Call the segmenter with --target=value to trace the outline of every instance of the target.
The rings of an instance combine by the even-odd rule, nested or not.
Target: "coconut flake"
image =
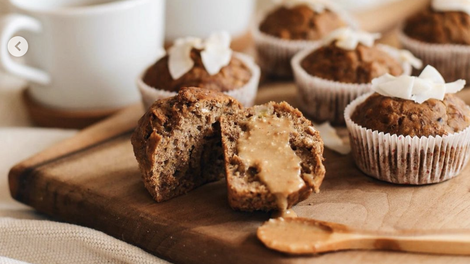
[[[355,50],[358,44],[361,44],[368,47],[373,47],[375,40],[380,38],[380,34],[376,33],[372,34],[364,31],[358,30],[354,30],[348,27],[344,27],[333,31],[323,39],[324,45],[328,45],[332,42],[336,41],[336,46],[343,49],[348,50]]]
[[[410,76],[403,75],[398,77],[396,77],[387,73],[380,77],[372,80],[372,86],[374,91],[385,96],[392,97],[396,97],[405,99],[407,98],[411,98],[412,94],[412,90],[414,85],[414,78],[409,78]],[[401,89],[397,89],[398,86]]]
[[[343,155],[347,155],[351,152],[351,148],[349,144],[345,144],[342,139],[338,136],[336,129],[331,126],[329,122],[327,122],[320,125],[316,124],[314,125],[317,131],[319,131],[321,137],[323,141],[325,146],[330,149]]]
[[[201,45],[201,40],[196,38],[189,37],[181,39],[177,39],[174,44],[169,50],[169,71],[173,79],[178,79],[187,72],[194,66],[194,63],[190,56],[191,51],[193,47]]]
[[[409,63],[413,68],[417,69],[421,69],[423,66],[423,62],[419,59],[414,56],[410,51],[406,50],[399,50],[399,54],[398,59],[403,63]]]
[[[433,67],[428,65],[421,73],[419,76],[419,78],[429,80],[437,84],[445,84],[445,80],[444,79],[437,69]]]
[[[443,11],[441,12],[450,11],[458,11],[466,13],[470,16],[470,0],[433,0],[432,3],[432,8],[436,11]]]
[[[230,48],[231,36],[226,32],[222,32],[219,34],[213,34],[206,40],[205,45],[205,49],[201,53],[201,57],[205,68],[210,75],[217,74],[221,68],[229,64],[232,55],[232,51]]]
[[[412,100],[420,104],[430,99],[443,100],[446,93],[456,93],[463,89],[465,85],[465,80],[460,80],[450,83],[445,83],[445,81],[441,74],[432,66],[428,65],[418,77],[408,76],[404,75],[397,77],[387,74],[372,80],[372,89],[376,92],[384,96],[400,98],[407,100]]]
[[[217,74],[221,68],[229,64],[232,54],[230,47],[231,38],[228,32],[223,31],[221,32],[213,33],[210,37],[205,40],[198,38],[190,37],[177,39],[174,44],[169,50],[169,70],[173,79],[178,79],[194,67],[194,62],[191,58],[191,51],[193,48],[201,50],[201,58],[204,66],[208,73],[211,75]]]

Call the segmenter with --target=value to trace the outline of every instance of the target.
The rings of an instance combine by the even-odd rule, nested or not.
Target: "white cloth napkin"
[[[91,229],[69,224],[40,220],[25,220],[1,217],[0,220],[0,235],[2,239],[0,242],[0,254],[13,259],[34,263],[134,263],[138,264],[151,263],[159,263],[153,256],[140,249],[113,238],[103,233]]]
[[[50,221],[44,216],[37,213],[31,208],[15,201],[10,197],[8,185],[8,172],[13,165],[46,148],[57,142],[75,135],[77,131],[73,130],[28,128],[31,124],[28,118],[21,99],[21,87],[23,83],[16,79],[6,76],[0,72],[0,264],[15,264],[34,263],[38,264],[65,263],[168,263],[136,247],[121,241],[98,231],[80,226]]]

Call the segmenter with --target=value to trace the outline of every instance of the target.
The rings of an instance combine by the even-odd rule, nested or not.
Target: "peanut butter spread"
[[[241,133],[238,142],[238,155],[244,162],[246,166],[255,169],[259,178],[276,197],[279,210],[282,214],[288,214],[287,209],[288,204],[287,199],[289,195],[299,191],[305,184],[301,176],[301,159],[296,155],[289,142],[290,133],[295,132],[292,121],[286,118],[270,117],[253,117],[247,124],[247,130]]]
[[[281,218],[271,219],[258,228],[257,235],[260,240],[268,247],[282,252],[298,254],[296,253],[310,253],[314,249],[318,247],[320,243],[325,243],[325,241],[334,241],[336,237],[341,239],[341,235],[333,234],[333,229],[323,225],[313,223],[309,219],[297,218],[291,218],[287,219]]]

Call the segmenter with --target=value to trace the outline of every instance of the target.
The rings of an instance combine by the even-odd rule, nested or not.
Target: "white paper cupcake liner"
[[[233,52],[233,56],[242,61],[245,66],[250,70],[252,75],[249,81],[245,85],[241,87],[224,93],[238,100],[242,104],[247,107],[252,106],[254,103],[255,98],[257,93],[260,76],[260,70],[258,66],[250,56],[240,53]],[[148,69],[148,67],[138,78],[136,82],[139,90],[142,96],[142,101],[144,105],[145,109],[147,109],[157,100],[166,98],[171,97],[177,95],[177,93],[160,89],[154,88],[146,84],[143,80],[143,78]]]
[[[408,37],[403,31],[399,31],[399,38],[400,42],[404,48],[412,52],[417,57],[423,61],[423,65],[430,65],[435,67],[442,75],[446,81],[451,82],[460,79],[465,79],[470,84],[470,46],[447,44],[434,44],[422,42]]]
[[[297,101],[301,110],[316,122],[329,122],[336,125],[344,125],[344,110],[349,103],[358,97],[372,90],[371,84],[360,84],[344,83],[328,80],[313,76],[308,73],[302,68],[301,63],[303,59],[319,47],[313,47],[302,51],[295,55],[291,62],[294,73],[294,76],[297,88]],[[386,52],[393,58],[399,61],[399,51],[389,46],[377,44],[377,47]],[[411,74],[412,68],[409,63],[402,63],[403,74],[407,75]]]
[[[268,75],[285,78],[288,78],[293,76],[292,70],[290,62],[293,56],[300,51],[306,48],[319,46],[323,43],[321,40],[312,41],[302,40],[287,40],[272,36],[262,32],[259,29],[262,20],[266,17],[266,13],[259,15],[258,16],[254,27],[252,27],[252,35],[254,40],[257,57],[257,61],[262,71]],[[347,12],[341,11],[336,11],[343,20],[352,28],[358,28],[357,23]]]
[[[357,106],[366,100],[373,93],[368,93],[354,100],[345,110],[345,118],[350,137],[353,157],[358,168],[366,174],[380,180],[398,184],[419,185],[438,183],[448,180],[458,175],[467,164],[470,157],[470,127],[460,132],[443,136],[413,137],[373,131],[357,124],[350,119]]]

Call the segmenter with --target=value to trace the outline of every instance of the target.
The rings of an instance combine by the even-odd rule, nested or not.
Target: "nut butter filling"
[[[257,175],[261,181],[266,185],[269,191],[275,195],[279,211],[283,216],[295,215],[292,211],[288,210],[288,196],[298,191],[306,185],[301,177],[301,160],[289,144],[290,133],[295,132],[292,121],[287,118],[271,117],[262,117],[256,116],[247,122],[247,130],[241,133],[238,143],[238,156],[244,161],[246,168],[253,168],[257,171]]]

